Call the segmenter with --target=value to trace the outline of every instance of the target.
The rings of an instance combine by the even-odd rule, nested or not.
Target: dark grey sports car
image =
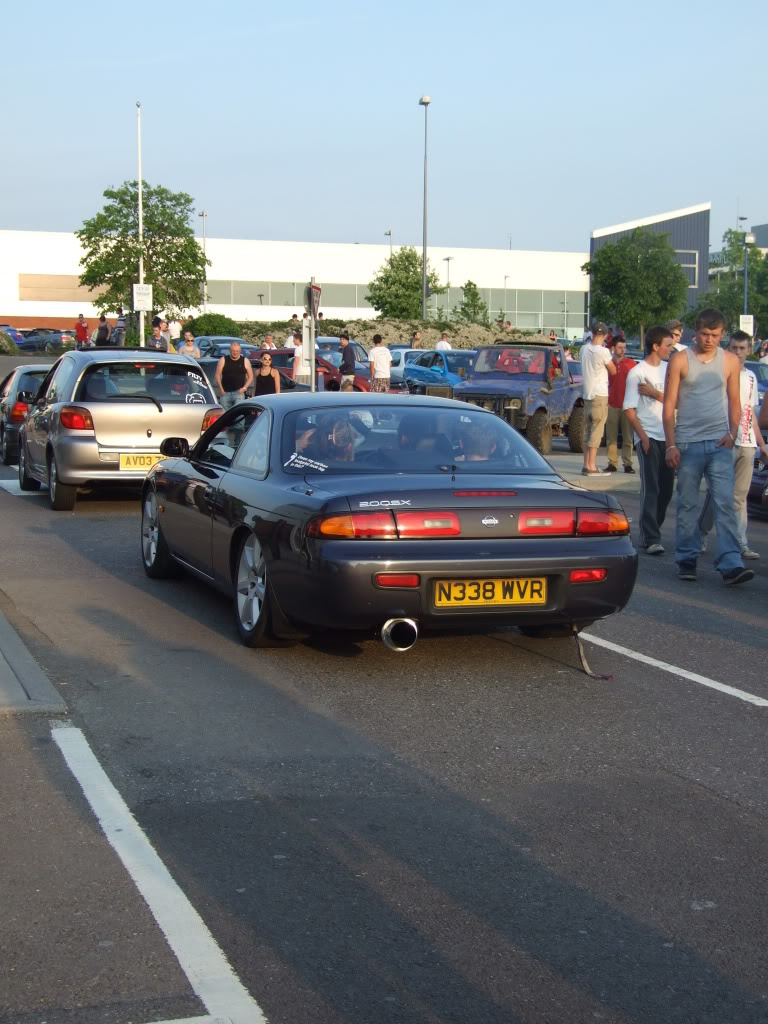
[[[626,516],[614,496],[585,491],[567,484],[515,430],[490,412],[463,403],[431,398],[322,393],[269,396],[244,402],[219,418],[190,450],[185,438],[167,438],[159,448],[166,457],[149,471],[142,493],[141,551],[148,576],[165,576],[182,566],[233,597],[236,622],[242,640],[252,647],[321,630],[378,632],[391,649],[408,650],[423,627],[487,628],[511,623],[530,635],[562,634],[622,609],[631,595],[638,566]]]

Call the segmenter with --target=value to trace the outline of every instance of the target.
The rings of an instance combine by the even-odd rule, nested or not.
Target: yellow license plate
[[[165,458],[162,454],[139,453],[134,454],[120,453],[120,470],[137,471],[147,471],[158,462]]]
[[[440,580],[435,583],[434,604],[436,608],[455,607],[487,607],[531,605],[545,605],[547,600],[547,578],[515,578]]]

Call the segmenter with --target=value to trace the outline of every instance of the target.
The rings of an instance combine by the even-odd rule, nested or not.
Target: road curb
[[[67,705],[6,618],[0,612],[0,716],[23,713],[48,713],[59,714],[66,713]]]

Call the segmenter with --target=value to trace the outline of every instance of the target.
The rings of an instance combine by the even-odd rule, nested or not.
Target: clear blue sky
[[[136,177],[135,99],[142,101],[145,180],[189,193],[209,212],[208,234],[216,237],[381,242],[391,226],[395,244],[420,243],[423,142],[422,93],[429,93],[429,242],[438,246],[507,247],[543,249],[587,250],[591,228],[711,200],[713,248],[740,208],[755,223],[768,222],[768,135],[765,130],[768,12],[766,0],[605,2],[401,2],[284,3],[111,2],[15,3],[4,14],[3,156],[0,165],[0,228],[73,230],[102,206],[102,189]]]

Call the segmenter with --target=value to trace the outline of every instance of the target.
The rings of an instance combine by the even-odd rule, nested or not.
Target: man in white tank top
[[[739,380],[740,368],[738,357],[720,347],[727,324],[724,315],[717,309],[705,309],[698,314],[695,324],[696,335],[691,348],[671,356],[666,377],[663,407],[663,421],[666,443],[666,463],[677,471],[676,559],[680,580],[695,581],[701,537],[698,521],[699,496],[702,478],[706,478],[713,505],[717,539],[717,550],[714,564],[728,586],[753,579],[754,571],[743,566],[738,526],[734,509],[734,463],[732,451],[737,437],[741,412]]]

